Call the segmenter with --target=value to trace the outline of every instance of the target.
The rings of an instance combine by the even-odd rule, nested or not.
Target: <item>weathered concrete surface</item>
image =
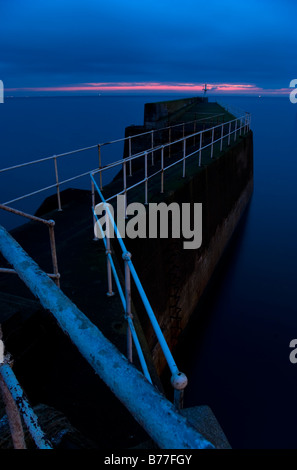
[[[144,239],[126,240],[126,244],[133,255],[132,259],[171,350],[177,343],[180,332],[184,329],[204,290],[251,197],[253,189],[253,137],[251,132],[245,137],[241,138],[231,147],[212,161],[205,164],[199,171],[193,172],[183,181],[175,182],[171,189],[170,180],[166,182],[168,189],[165,195],[153,198],[149,201],[163,200],[167,203],[176,202],[203,203],[203,212],[202,229],[203,237],[202,246],[196,250],[185,250],[182,245],[183,241],[179,239]],[[144,312],[140,315],[142,305],[138,302],[137,307],[153,356],[157,370],[162,371],[165,365],[163,355]]]

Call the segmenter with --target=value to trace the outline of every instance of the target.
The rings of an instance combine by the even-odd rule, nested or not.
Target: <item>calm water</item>
[[[205,404],[211,406],[233,447],[262,448],[297,447],[295,424],[297,417],[297,366],[289,362],[289,342],[297,336],[296,292],[297,241],[297,186],[296,182],[297,158],[296,145],[297,105],[291,104],[288,98],[262,98],[228,97],[224,101],[251,112],[254,135],[254,194],[248,210],[232,243],[227,250],[213,280],[196,312],[191,326],[177,354],[178,365],[189,376],[189,385],[186,394],[186,406]],[[143,123],[143,106],[145,102],[170,98],[161,95],[146,97],[32,98],[7,100],[0,108],[1,139],[0,168],[122,137],[126,126]],[[10,174],[0,174],[1,203],[17,196],[55,182],[52,162],[23,171],[17,171]],[[67,178],[96,167],[98,155],[96,150],[87,152],[85,157],[62,157],[59,161],[60,178]],[[44,198],[53,192],[49,191],[13,206],[30,211],[35,211]],[[105,149],[104,161],[121,158],[123,149],[119,145]],[[14,216],[1,214],[0,222],[10,229],[18,223]],[[85,179],[69,186],[90,188],[89,179]]]

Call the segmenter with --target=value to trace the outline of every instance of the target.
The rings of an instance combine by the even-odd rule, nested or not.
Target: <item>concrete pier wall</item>
[[[237,144],[232,147],[196,174],[185,179],[184,183],[161,199],[168,204],[175,202],[179,203],[188,202],[192,203],[199,202],[203,204],[202,219],[202,244],[200,248],[195,250],[183,249],[183,239],[126,239],[127,246],[133,255],[132,259],[160,325],[171,349],[176,345],[180,332],[184,329],[204,290],[251,197],[253,189],[253,136],[251,131],[247,136],[240,138]],[[154,362],[160,373],[164,367],[164,359],[152,330],[140,303],[134,296],[135,305],[146,335],[153,356]]]

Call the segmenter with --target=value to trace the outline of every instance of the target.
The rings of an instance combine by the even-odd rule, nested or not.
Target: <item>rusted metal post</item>
[[[49,220],[50,225],[49,226],[49,234],[51,251],[53,270],[55,277],[55,282],[58,287],[60,287],[60,275],[58,269],[57,255],[56,248],[55,236],[54,229],[55,223],[53,220]]]

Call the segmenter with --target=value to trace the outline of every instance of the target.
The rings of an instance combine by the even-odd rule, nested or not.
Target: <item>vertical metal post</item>
[[[100,190],[101,192],[103,188],[102,183],[102,169],[101,152],[101,146],[102,145],[98,144],[98,150],[99,166],[99,184]]]
[[[125,288],[126,310],[126,318],[130,317],[132,320],[131,301],[131,278],[130,273],[129,262],[131,259],[131,253],[127,252],[122,254],[122,256],[124,260],[125,270]],[[132,364],[133,360],[132,339],[132,335],[130,327],[128,321],[127,324],[127,356],[128,359]]]
[[[174,389],[174,404],[178,410],[182,409],[183,407],[184,391],[188,383],[188,380],[185,374],[181,372],[176,373],[178,374],[174,374],[171,378],[171,383]]]
[[[58,211],[62,211],[61,204],[60,191],[59,184],[58,169],[57,162],[57,158],[55,155],[54,157],[55,172],[56,182],[57,193],[58,205]]]
[[[199,167],[201,167],[202,157],[202,133],[201,131],[200,136],[199,152]]]
[[[148,155],[146,151],[145,153],[145,203],[147,206],[148,202],[148,166],[147,159]]]
[[[213,149],[214,135],[214,127],[212,130],[212,137],[211,152],[211,160],[213,157]]]
[[[92,197],[92,201],[93,219],[93,226],[95,226],[96,222],[96,218],[94,213],[95,207],[95,186],[93,180],[91,180],[91,185]],[[94,241],[98,241],[99,240],[94,233],[94,237],[93,239]]]
[[[230,146],[231,132],[231,123],[230,121],[229,126],[228,141],[228,146]]]
[[[12,397],[10,392],[1,375],[0,376],[0,386],[7,416],[13,444],[14,449],[26,449],[26,445],[24,435],[20,414],[15,402]]]
[[[162,146],[161,151],[161,193],[164,193],[164,146]]]
[[[183,178],[185,178],[186,174],[186,139],[184,139],[183,144]]]
[[[224,128],[224,124],[222,124],[221,129],[221,133],[220,148],[220,152],[222,152],[223,146],[223,140]]]
[[[154,146],[154,130],[152,130],[151,133],[151,147],[153,150]],[[151,155],[151,159],[152,159],[151,161],[153,167],[154,165],[154,152],[152,149]]]
[[[129,137],[129,157],[133,156],[132,155],[132,146],[131,137]],[[129,176],[132,176],[132,160],[129,160]]]
[[[112,295],[113,297],[114,293],[112,289],[112,271],[110,259],[111,254],[110,235],[110,218],[107,210],[105,210],[106,214],[105,216],[106,218],[106,251],[107,269],[107,273],[108,289],[107,296],[111,297]]]
[[[127,218],[126,212],[127,206],[127,183],[126,166],[126,160],[124,160],[123,165],[123,186],[125,201],[124,199],[125,209],[125,218]]]
[[[240,137],[242,134],[242,118],[240,118]]]
[[[236,141],[237,133],[237,120],[236,118],[235,124],[235,128],[234,139],[234,143]]]
[[[183,122],[183,139],[185,136],[185,125]]]
[[[56,247],[54,229],[55,222],[52,220],[50,220],[51,225],[47,226],[49,227],[49,232],[50,242],[52,261],[53,267],[53,271],[56,276],[55,278],[55,282],[58,287],[60,287],[60,281],[59,279],[60,275],[59,275],[57,258]]]

